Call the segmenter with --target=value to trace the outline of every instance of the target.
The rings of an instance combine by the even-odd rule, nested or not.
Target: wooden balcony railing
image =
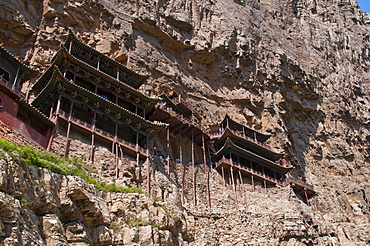
[[[1,83],[10,90],[14,92],[16,94],[23,99],[25,99],[25,94],[17,89],[13,89],[13,83],[12,85],[9,81],[2,77],[0,77],[0,83]]]
[[[72,115],[69,119],[69,114],[62,110],[59,110],[59,116],[61,116],[66,120],[70,119],[75,124],[84,126],[92,132],[94,131],[93,128],[98,133],[111,141],[115,141],[115,138],[117,142],[121,143],[125,146],[134,151],[138,151],[145,155],[147,154],[147,149],[142,147],[138,145],[118,137],[116,139],[115,135],[112,133],[102,129],[95,126],[95,129],[93,126],[95,125],[86,122],[73,116]]]
[[[243,132],[235,130],[230,129],[234,134],[239,136],[251,142],[258,144],[258,145],[263,147],[272,151],[275,151],[272,148],[265,143],[259,141],[255,139],[244,134]],[[216,138],[220,138],[222,136],[223,132],[223,131],[216,131],[214,132],[210,132],[208,133],[211,137]]]
[[[204,132],[205,132],[205,130],[196,119],[192,118],[189,118],[178,113],[171,108],[167,106],[166,105],[165,103],[161,102],[159,104],[158,102],[158,107],[167,112],[173,117],[177,118],[179,120],[185,124],[189,124],[193,125],[198,128]]]
[[[277,179],[266,174],[252,169],[252,168],[247,167],[237,162],[233,162],[232,160],[227,158],[223,156],[220,160],[215,163],[217,169],[220,165],[225,164],[227,164],[233,167],[235,167],[266,180],[267,180],[273,183],[278,184],[282,186],[286,186],[290,184],[293,184],[314,192],[314,188],[313,185],[310,185],[303,181],[289,176],[284,179]]]
[[[189,103],[183,99],[179,97],[178,97],[171,99],[173,103],[174,102],[176,104],[182,104],[186,106],[186,107],[192,111],[193,111],[193,106]]]
[[[231,166],[236,167],[242,170],[259,177],[261,178],[269,181],[276,184],[282,184],[282,181],[258,171],[255,170],[249,167],[247,167],[237,162],[233,162],[233,161],[225,157],[224,157],[217,162],[216,163],[216,168],[225,163],[230,165]]]

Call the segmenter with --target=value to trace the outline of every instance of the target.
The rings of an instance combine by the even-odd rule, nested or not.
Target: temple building
[[[210,137],[216,150],[211,159],[215,164],[216,169],[221,172],[224,180],[228,179],[228,181],[236,190],[236,183],[243,184],[243,177],[250,177],[254,191],[256,181],[260,181],[266,189],[270,185],[278,185],[285,186],[289,184],[308,201],[311,196],[315,194],[313,187],[308,185],[301,181],[285,176],[293,167],[290,162],[284,159],[284,153],[278,153],[273,150],[265,143],[271,135],[262,133],[252,129],[235,121],[226,115],[223,121],[220,123],[218,131],[211,133]]]
[[[150,115],[150,119],[167,123],[169,126],[169,131],[174,133],[175,135],[180,134],[188,137],[200,145],[202,144],[202,136],[206,138],[206,142],[209,138],[205,133],[205,131],[201,125],[200,120],[197,118],[192,106],[185,100],[175,91],[168,91],[170,92],[160,94],[161,101],[157,103],[154,109]]]
[[[181,165],[182,181],[181,179],[182,203],[185,204],[185,192],[184,175],[185,169],[184,164],[191,164],[186,166],[192,166],[193,190],[193,196],[194,204],[198,203],[197,202],[196,180],[195,176],[196,168],[200,162],[206,166],[208,154],[209,153],[208,148],[209,137],[208,135],[202,126],[200,121],[193,109],[192,105],[182,98],[181,95],[174,90],[160,94],[161,101],[157,103],[154,109],[150,114],[150,119],[156,121],[160,121],[168,124],[166,140],[167,140],[167,152],[166,156],[168,172],[169,176],[171,172],[171,160],[173,160]],[[183,140],[185,137],[191,141],[191,156],[189,161],[184,159]],[[178,137],[179,141],[177,145],[178,149],[170,147],[170,134],[171,133]],[[209,180],[209,170],[206,168],[207,176],[206,180],[208,204],[210,205]],[[198,149],[201,154],[196,155]]]
[[[26,93],[28,84],[31,79],[39,75],[38,71],[31,68],[19,60],[6,50],[4,47],[0,46],[0,120],[10,127],[18,132],[30,140],[44,148],[46,148],[49,142],[52,131],[55,125],[52,121],[41,112],[26,101]]]
[[[89,142],[91,146],[90,160],[94,162],[94,150],[96,145],[104,146],[118,157],[130,156],[138,160],[145,159],[149,156],[148,143],[157,131],[163,128],[165,124],[148,120],[146,115],[153,110],[155,105],[160,99],[146,96],[136,89],[145,82],[147,76],[136,73],[115,60],[101,53],[77,39],[71,31],[66,41],[52,59],[52,64],[47,70],[35,83],[31,89],[34,97],[32,104],[45,114],[57,125],[58,131],[63,133],[66,139],[64,146],[64,156],[68,155],[69,140],[73,132],[83,138],[85,142]]]
[[[50,67],[33,83],[39,73],[14,57],[0,45],[0,120],[29,139],[47,150],[52,150],[65,157],[76,147],[84,155],[84,159],[93,162],[96,154],[102,163],[110,166],[104,170],[109,175],[119,177],[120,164],[123,158],[135,159],[140,171],[143,162],[147,160],[147,190],[150,191],[150,148],[155,154],[156,148],[153,137],[160,132],[166,130],[166,135],[159,136],[158,141],[165,140],[167,152],[157,156],[167,168],[168,177],[177,179],[182,192],[181,199],[185,205],[185,190],[193,189],[187,194],[192,196],[194,204],[197,205],[197,182],[196,173],[199,168],[204,168],[208,207],[211,207],[210,187],[209,182],[211,167],[215,167],[234,190],[250,180],[254,190],[258,182],[265,188],[278,185],[283,186],[290,185],[309,205],[309,198],[316,194],[313,187],[302,180],[291,177],[288,173],[294,167],[284,158],[285,154],[274,151],[265,143],[272,135],[262,133],[237,122],[227,115],[217,127],[217,131],[209,133],[201,126],[200,118],[189,103],[179,94],[174,91],[163,93],[157,97],[146,96],[138,90],[146,81],[149,75],[143,75],[129,69],[119,62],[80,41],[71,31],[66,40],[52,59]],[[187,188],[185,181],[191,173],[193,184]],[[102,157],[97,154],[97,148],[108,155]],[[114,158],[115,170],[111,172],[114,168],[111,164]],[[177,169],[181,169],[181,175],[176,174]],[[171,133],[173,142],[169,141]]]

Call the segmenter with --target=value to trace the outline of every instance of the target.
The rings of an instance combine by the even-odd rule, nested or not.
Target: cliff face
[[[284,0],[164,1],[115,1],[95,0],[67,1],[61,0],[39,1],[18,1],[0,3],[1,39],[7,49],[35,67],[45,68],[67,34],[67,27],[71,27],[85,42],[102,52],[119,59],[128,66],[140,72],[152,74],[141,90],[149,94],[159,94],[162,90],[177,89],[193,104],[206,126],[218,123],[227,112],[236,120],[273,135],[269,144],[277,150],[289,153],[296,168],[292,175],[301,177],[314,185],[318,195],[312,199],[310,207],[301,202],[289,189],[272,188],[267,191],[251,192],[247,187],[245,193],[239,192],[239,198],[245,196],[243,205],[235,206],[237,201],[231,191],[223,187],[219,175],[213,171],[211,179],[212,210],[203,206],[193,207],[189,202],[187,209],[193,214],[183,222],[190,226],[195,238],[187,237],[184,241],[194,245],[252,245],[351,244],[364,245],[370,243],[368,229],[370,222],[369,208],[370,196],[369,170],[370,114],[369,92],[370,83],[367,75],[370,61],[370,20],[368,15],[360,11],[355,0]],[[161,180],[157,182],[159,189],[166,190],[165,194],[176,193],[176,187]]]

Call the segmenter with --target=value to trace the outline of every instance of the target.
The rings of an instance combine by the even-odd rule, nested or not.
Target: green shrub
[[[12,143],[5,139],[1,138],[0,139],[0,148],[7,152],[12,152],[16,150],[19,150],[19,145],[15,143]]]
[[[132,187],[128,187],[130,188],[125,188],[124,187],[123,192],[128,193],[137,193],[144,194],[143,190],[140,188]]]
[[[151,225],[153,226],[151,227],[154,227],[155,228],[160,226],[160,223],[155,223]]]
[[[25,204],[29,202],[28,201],[26,198],[22,198],[20,201]]]
[[[81,168],[88,169],[83,166],[80,158],[62,158],[50,152],[36,150],[35,148],[28,146],[23,147],[19,147],[19,145],[12,143],[5,139],[0,138],[0,149],[2,149],[9,154],[12,152],[16,152],[19,154],[20,158],[24,160],[28,165],[42,167],[50,170],[56,173],[64,175],[72,175],[81,177],[85,182],[94,185],[97,189],[105,191],[117,192],[132,193],[138,193],[145,194],[142,189],[134,187],[128,188],[117,187],[115,184],[108,185],[97,180],[89,176],[89,174]],[[70,164],[71,164],[77,167],[70,166]]]

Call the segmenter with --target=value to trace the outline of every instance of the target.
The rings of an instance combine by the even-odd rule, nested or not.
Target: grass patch
[[[22,198],[20,201],[25,204],[29,202],[28,201],[26,198]]]
[[[108,185],[95,179],[90,177],[88,172],[83,169],[86,169],[79,158],[62,158],[53,153],[45,151],[39,151],[34,148],[29,146],[21,147],[18,144],[9,142],[9,141],[3,138],[0,138],[0,149],[2,149],[6,152],[11,156],[14,157],[18,154],[19,158],[27,163],[28,165],[42,167],[50,170],[56,173],[64,175],[72,175],[81,177],[86,183],[93,184],[97,189],[105,191],[117,192],[132,193],[138,193],[145,194],[142,189],[133,187],[129,188],[118,187],[114,184]]]

